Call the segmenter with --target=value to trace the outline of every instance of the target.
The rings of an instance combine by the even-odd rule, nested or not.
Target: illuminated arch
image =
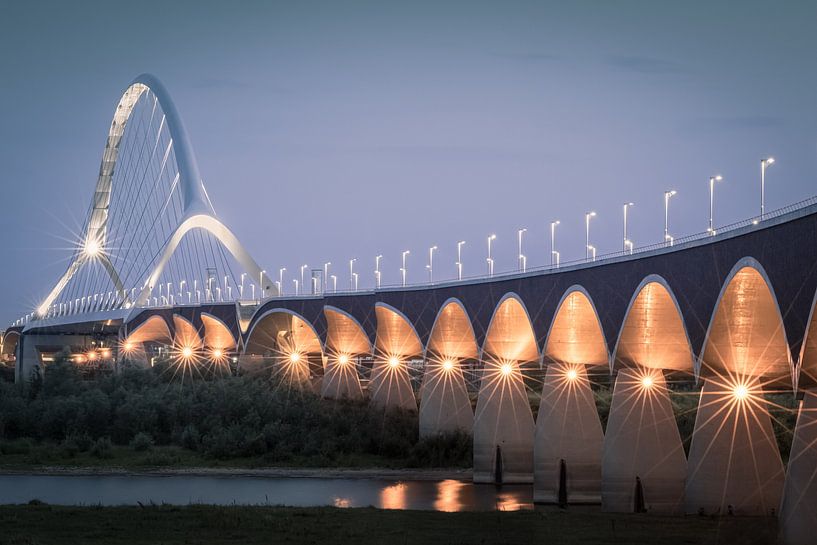
[[[340,309],[330,306],[324,306],[324,313],[327,323],[326,348],[328,358],[326,372],[322,386],[322,393],[324,397],[336,399],[347,397],[355,399],[359,398],[363,395],[356,363],[356,358],[371,354],[373,350],[371,342],[359,322],[350,314]]]
[[[815,293],[812,303],[806,328],[798,360],[798,364],[795,372],[796,382],[798,389],[808,389],[817,387],[817,293]]]
[[[782,320],[776,299],[764,270],[756,260],[747,256],[737,263],[726,279],[709,325],[698,369],[705,380],[699,404],[689,456],[685,495],[686,512],[727,513],[754,515],[768,515],[779,508],[783,489],[784,469],[763,394],[765,381],[791,382],[790,355]]]
[[[6,331],[2,338],[2,356],[14,356],[15,354],[16,348],[20,338],[20,332],[11,330],[13,331]]]
[[[417,406],[408,369],[408,359],[423,356],[423,347],[415,328],[403,313],[387,304],[378,302],[375,306],[377,329],[375,346],[376,354],[369,387],[372,403],[381,406],[398,406],[406,409],[417,410]]]
[[[126,342],[136,343],[153,342],[169,345],[173,344],[173,338],[171,332],[165,319],[158,315],[153,315],[131,331],[126,338]]]
[[[650,512],[677,513],[682,511],[687,464],[682,441],[675,419],[663,369],[693,373],[694,358],[685,326],[676,300],[666,281],[658,275],[650,275],[641,282],[630,301],[614,352],[613,368],[618,370],[614,387],[604,443],[602,493],[602,504],[605,511],[630,512],[642,508]],[[636,487],[641,487],[643,505],[636,505]]]
[[[283,382],[291,386],[301,387],[306,385],[310,379],[314,379],[313,387],[319,389],[323,371],[323,348],[320,338],[312,324],[302,316],[288,309],[276,308],[265,312],[255,321],[248,334],[244,352],[244,356],[261,356],[272,359],[276,375],[282,378]]]
[[[204,329],[204,335],[203,342],[206,347],[224,350],[234,350],[237,344],[235,338],[227,325],[222,320],[217,317],[207,313],[202,313],[201,318]]]
[[[599,503],[601,495],[601,467],[603,431],[586,370],[587,365],[607,365],[609,361],[608,352],[598,315],[591,297],[583,287],[575,285],[567,289],[558,306],[549,330],[542,356],[542,364],[547,366],[536,424],[534,446],[534,500],[543,503],[558,503],[561,498],[570,503]],[[565,490],[560,490],[562,470],[566,473]]]
[[[197,350],[203,348],[203,342],[196,328],[190,320],[178,314],[173,314],[173,320],[175,333],[174,344],[178,347],[189,347]]]
[[[481,353],[483,369],[474,422],[474,482],[494,482],[499,479],[505,482],[531,482],[533,478],[533,445],[534,423],[522,372],[524,366],[539,363],[539,353],[534,332],[527,310],[518,295],[510,292],[502,298],[495,309],[488,328]]]
[[[582,286],[574,285],[565,292],[558,306],[546,339],[542,363],[553,362],[590,365],[600,365],[609,363],[609,354],[598,314],[589,293]]]
[[[706,335],[702,352],[698,364],[700,374],[727,378],[764,377],[791,382],[792,372],[791,357],[782,318],[777,300],[765,270],[755,259],[746,256],[735,265],[725,281],[717,301]]]
[[[451,298],[444,303],[437,315],[426,347],[424,373],[420,396],[419,424],[421,437],[457,430],[462,430],[470,433],[473,426],[473,413],[461,363],[465,360],[476,360],[478,356],[478,347],[470,319],[462,303],[457,299]]]

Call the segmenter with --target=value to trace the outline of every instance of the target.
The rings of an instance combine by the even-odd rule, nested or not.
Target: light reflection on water
[[[35,499],[54,505],[133,505],[140,503],[186,505],[192,503],[214,504],[281,505],[298,507],[321,506],[334,506],[343,508],[372,506],[385,509],[410,509],[443,511],[506,510],[532,509],[532,485],[476,485],[470,482],[450,479],[438,481],[293,477],[276,477],[156,476],[58,476],[36,475],[0,475],[0,504],[20,504]]]

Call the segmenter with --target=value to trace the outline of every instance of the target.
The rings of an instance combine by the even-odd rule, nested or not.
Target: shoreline
[[[176,476],[199,477],[306,478],[393,480],[428,481],[453,480],[472,481],[472,469],[416,469],[410,468],[402,469],[380,468],[302,468],[280,467],[258,468],[216,468],[200,467],[178,468],[147,467],[143,469],[135,469],[112,466],[108,467],[82,467],[44,466],[43,467],[14,469],[10,468],[0,468],[0,476],[105,476],[126,477],[133,476],[172,477]]]

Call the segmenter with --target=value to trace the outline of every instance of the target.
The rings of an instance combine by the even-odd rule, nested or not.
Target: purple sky
[[[409,282],[424,280],[428,247],[436,243],[435,277],[453,277],[456,241],[465,238],[465,275],[484,272],[486,235],[496,233],[497,272],[516,267],[516,229],[527,227],[525,250],[531,268],[549,260],[549,221],[560,218],[559,245],[564,261],[584,256],[584,211],[595,210],[591,239],[603,254],[621,247],[621,203],[634,200],[629,226],[637,246],[661,241],[663,233],[663,190],[678,189],[671,207],[671,231],[677,236],[705,230],[708,218],[708,176],[719,172],[726,178],[716,192],[716,225],[756,215],[759,204],[759,158],[771,154],[779,160],[768,172],[767,210],[817,194],[817,4],[811,1],[748,1],[738,2],[267,2],[213,5],[175,2],[4,2],[0,10],[0,174],[4,207],[0,219],[5,245],[0,287],[0,324],[32,310],[65,270],[67,227],[80,225],[94,189],[105,135],[120,93],[135,75],[149,71],[165,81],[185,121],[210,195],[221,218],[231,227],[261,265],[271,271],[332,261],[342,286],[348,283],[348,259],[357,257],[362,287],[371,285],[375,254],[383,253],[383,284],[399,282],[400,252],[410,248]]]

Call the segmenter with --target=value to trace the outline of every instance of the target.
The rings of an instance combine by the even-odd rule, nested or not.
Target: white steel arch
[[[195,228],[201,228],[211,233],[229,250],[244,269],[259,281],[265,292],[276,293],[268,278],[230,230],[215,218],[215,213],[204,188],[192,146],[180,115],[168,91],[156,77],[150,74],[141,74],[131,82],[121,96],[114,113],[102,157],[99,173],[87,224],[82,235],[83,247],[77,253],[66,271],[38,308],[38,313],[44,315],[82,266],[94,260],[101,262],[126,307],[144,305],[149,299],[156,281],[185,234]],[[140,287],[135,301],[130,301],[125,287],[106,253],[107,231],[114,175],[126,126],[139,99],[146,92],[152,92],[164,115],[161,123],[166,126],[171,138],[179,174],[177,182],[182,196],[183,216],[173,235],[166,244],[162,257],[144,286]],[[86,251],[93,244],[93,252]]]

